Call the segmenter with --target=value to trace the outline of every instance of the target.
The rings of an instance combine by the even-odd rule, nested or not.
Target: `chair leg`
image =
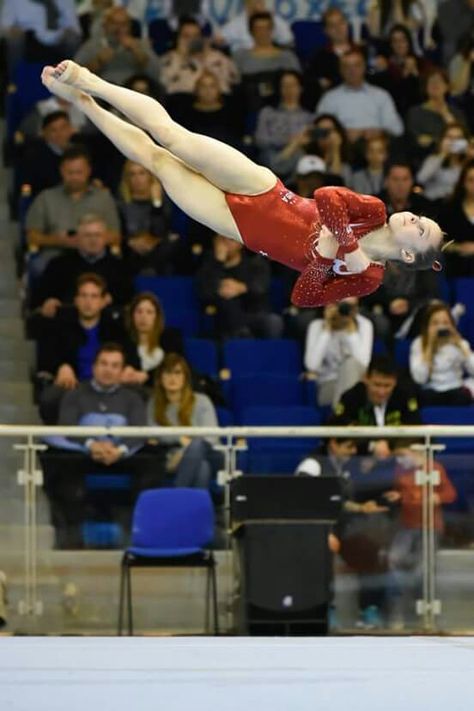
[[[131,570],[129,565],[127,565],[127,599],[128,621],[128,635],[133,637],[133,618],[132,601],[131,578]]]
[[[219,636],[219,628],[218,609],[217,586],[217,580],[215,559],[213,557],[212,562],[211,572],[212,586],[213,604],[214,626],[214,634]]]
[[[123,625],[123,614],[125,599],[125,589],[126,577],[125,562],[123,558],[121,565],[120,580],[119,607],[118,624],[117,634],[122,637]]]
[[[209,565],[206,572],[206,582],[205,601],[206,599],[205,608],[205,618],[204,625],[205,631],[208,635],[210,632],[210,606],[211,584],[211,566]]]

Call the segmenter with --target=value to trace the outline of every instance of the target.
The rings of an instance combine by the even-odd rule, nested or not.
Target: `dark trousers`
[[[421,391],[420,398],[422,406],[466,406],[472,404],[472,396],[470,391],[467,388],[462,387],[443,392],[428,389]]]
[[[95,462],[87,454],[50,448],[40,455],[44,478],[44,489],[51,507],[51,520],[55,530],[56,548],[69,549],[82,548],[82,525],[85,520],[110,521],[120,522],[128,533],[130,526],[130,518],[136,498],[142,490],[161,486],[166,476],[165,463],[165,453],[162,448],[147,445],[135,454],[109,466]],[[88,490],[86,478],[88,474],[99,474],[107,476],[126,474],[130,476],[130,487],[118,489],[108,488]]]

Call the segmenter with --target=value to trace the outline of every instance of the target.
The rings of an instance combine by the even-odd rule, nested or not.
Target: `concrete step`
[[[11,553],[16,551],[21,554],[24,546],[24,526],[19,523],[18,525],[12,524],[8,525],[0,524],[0,554],[7,552]],[[52,550],[54,543],[54,528],[49,524],[41,524],[36,527],[37,535],[37,550]]]
[[[11,359],[0,358],[0,392],[2,392],[4,382],[24,382],[25,380],[29,380],[30,374],[30,361],[23,356],[19,357],[15,354],[13,354]]]
[[[29,400],[10,405],[0,405],[0,423],[10,425],[34,425],[41,424],[37,409],[33,404],[30,396]]]
[[[22,321],[19,316],[14,316],[10,317],[6,317],[0,318],[0,337],[12,337],[16,339],[24,339],[24,326]]]

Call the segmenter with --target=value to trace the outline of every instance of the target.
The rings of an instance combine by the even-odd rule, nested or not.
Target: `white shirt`
[[[376,425],[380,427],[384,426],[385,422],[385,415],[387,404],[386,402],[380,405],[374,405],[373,408]]]
[[[217,33],[223,36],[233,53],[242,49],[251,49],[254,45],[254,41],[248,29],[248,23],[249,19],[246,12],[242,12],[220,28],[217,28]],[[280,17],[274,14],[273,17],[273,33],[272,38],[277,45],[288,46],[294,45],[294,38],[291,29],[287,22]]]
[[[403,123],[396,110],[393,99],[386,90],[364,83],[358,88],[353,87],[343,84],[326,92],[321,99],[317,107],[316,114],[331,114],[336,116],[346,129],[358,129],[373,128],[385,131],[390,134],[396,136],[402,135],[404,131]]]
[[[468,353],[467,357],[460,348],[453,344],[449,343],[441,347],[434,356],[431,372],[429,365],[422,356],[422,342],[420,336],[413,341],[410,352],[410,372],[413,380],[424,388],[442,392],[459,388],[463,386],[464,373],[474,376],[474,354],[471,350],[468,342],[464,339],[462,342]]]
[[[58,29],[52,30],[47,28],[45,7],[30,0],[4,0],[0,13],[0,27],[3,35],[10,27],[16,26],[26,31],[33,31],[38,40],[46,45],[54,45],[59,41],[66,27],[73,30],[81,36],[81,30],[77,16],[74,0],[62,0],[56,3],[59,12]]]
[[[327,328],[323,319],[316,319],[310,323],[306,336],[304,362],[306,370],[317,373],[318,382],[327,382],[337,380],[342,363],[347,357],[351,356],[361,363],[364,367],[368,366],[371,356],[373,341],[373,326],[371,320],[359,314],[356,316],[357,328],[354,332],[338,331],[332,331]]]

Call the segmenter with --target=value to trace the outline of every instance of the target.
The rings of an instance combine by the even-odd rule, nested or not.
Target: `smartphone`
[[[448,338],[451,336],[451,332],[450,329],[446,328],[440,328],[442,329],[438,329],[437,334],[438,338]]]
[[[450,145],[450,149],[451,153],[456,154],[460,154],[466,151],[468,147],[468,141],[464,138],[459,138],[451,141]]]

